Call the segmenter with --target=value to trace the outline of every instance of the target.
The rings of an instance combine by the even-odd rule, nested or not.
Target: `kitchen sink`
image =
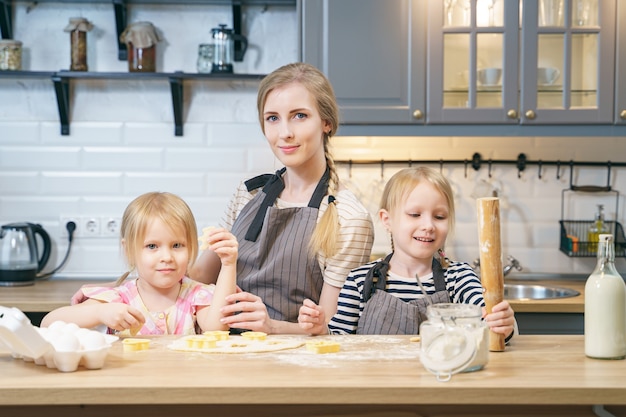
[[[527,284],[512,284],[504,283],[504,299],[511,300],[536,299],[553,299],[573,297],[577,296],[581,293],[577,291],[569,288],[550,286]]]

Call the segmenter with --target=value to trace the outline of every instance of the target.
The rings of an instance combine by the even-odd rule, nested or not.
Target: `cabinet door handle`
[[[516,110],[515,109],[511,109],[507,111],[507,117],[511,119],[516,119],[518,116],[518,114]]]
[[[422,118],[423,117],[423,113],[422,111],[418,109],[413,112],[413,118],[418,120]]]
[[[620,113],[620,118],[624,120],[626,120],[626,110],[622,110]]]
[[[536,116],[536,114],[533,110],[529,110],[525,112],[525,117],[530,120],[534,120]]]

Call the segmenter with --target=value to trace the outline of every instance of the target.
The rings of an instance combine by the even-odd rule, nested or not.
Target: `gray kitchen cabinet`
[[[616,0],[522,0],[518,2],[506,0],[397,0],[384,2],[373,0],[302,0],[302,60],[314,64],[325,72],[333,84],[342,110],[343,134],[383,133],[376,125],[391,127],[387,134],[394,134],[393,125],[406,127],[395,130],[404,134],[436,134],[437,126],[444,127],[447,134],[483,134],[496,125],[507,127],[510,134],[550,134],[568,134],[567,125],[577,125],[578,134],[589,134],[603,124],[609,134],[615,134],[616,120],[626,125],[615,108],[616,99],[622,110],[626,108],[626,80],[615,81]],[[367,129],[349,129],[357,125],[367,125]],[[621,68],[626,68],[626,58],[622,58]],[[532,129],[543,126],[543,130]]]
[[[618,3],[617,14],[617,32],[616,59],[617,57],[616,72],[617,76],[616,81],[616,87],[615,91],[616,95],[616,102],[614,118],[616,124],[626,126],[626,2],[620,1]]]
[[[302,0],[302,60],[318,67],[327,75],[333,85],[341,111],[341,122],[351,124],[387,123],[400,124],[424,124],[426,89],[426,66],[424,60],[426,53],[426,2],[422,0]]]

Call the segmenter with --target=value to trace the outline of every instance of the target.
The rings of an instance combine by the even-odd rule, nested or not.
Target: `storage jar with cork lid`
[[[87,33],[93,29],[93,25],[87,19],[80,17],[69,18],[69,23],[63,30],[70,33],[71,58],[70,71],[88,71],[87,56]]]
[[[8,39],[0,39],[0,70],[4,70],[17,71],[21,70],[22,42],[20,41]]]
[[[120,40],[127,44],[128,58],[128,67],[130,72],[156,72],[156,45],[160,40],[155,28],[151,22],[136,22],[128,25],[124,31],[120,36]]]

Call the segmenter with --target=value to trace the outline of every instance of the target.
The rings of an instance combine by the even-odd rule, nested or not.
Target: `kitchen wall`
[[[234,188],[240,180],[279,168],[258,126],[255,106],[257,82],[250,81],[215,81],[185,82],[184,137],[175,137],[169,84],[159,81],[103,80],[72,83],[71,135],[61,137],[53,85],[48,79],[0,79],[0,224],[18,221],[40,222],[51,235],[55,247],[47,271],[60,262],[68,246],[59,218],[120,217],[128,202],[142,192],[155,190],[175,192],[185,198],[195,213],[199,227],[217,224]],[[515,256],[527,272],[571,272],[589,274],[596,260],[587,258],[570,258],[558,251],[562,190],[569,187],[570,169],[562,166],[559,180],[554,166],[544,166],[539,179],[537,166],[531,166],[519,176],[515,166],[493,164],[490,178],[486,163],[478,172],[456,165],[433,165],[447,173],[454,187],[457,204],[457,230],[449,243],[448,254],[456,259],[471,261],[478,257],[475,198],[497,192],[501,200],[503,254]],[[626,138],[588,137],[543,138],[417,137],[337,137],[333,139],[336,159],[463,160],[478,152],[486,159],[515,159],[522,151],[532,160],[618,161],[626,152]],[[17,3],[14,12],[14,37],[24,42],[23,69],[35,71],[52,71],[69,68],[69,35],[62,30],[71,16],[87,17],[96,27],[88,36],[88,63],[91,71],[126,71],[126,62],[118,61],[113,11],[110,4]],[[129,7],[128,22],[144,20],[153,22],[164,39],[158,46],[157,70],[194,72],[198,44],[209,40],[210,29],[223,22],[232,27],[231,9],[223,6],[140,6]],[[244,62],[234,64],[236,73],[266,73],[281,65],[298,59],[298,28],[296,11],[288,7],[245,7],[243,25],[250,44]],[[115,237],[83,238],[75,239],[67,266],[58,275],[62,278],[106,278],[118,276],[124,267]],[[380,184],[405,165],[341,165],[340,172],[374,214]],[[614,196],[567,194],[564,218],[592,220],[596,203],[604,203],[609,220],[616,217]],[[606,169],[575,168],[574,183],[580,185],[606,185]],[[611,186],[626,193],[626,174],[622,168],[612,168]],[[374,252],[387,252],[389,240],[378,224]],[[624,224],[624,201],[620,198],[618,220]],[[620,258],[617,267],[626,274],[626,263]]]

